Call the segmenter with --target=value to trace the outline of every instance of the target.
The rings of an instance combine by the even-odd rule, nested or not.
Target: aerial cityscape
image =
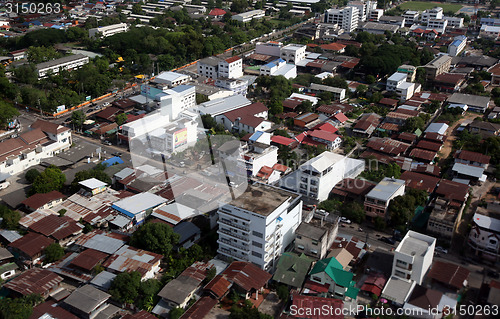
[[[500,318],[500,0],[397,1],[385,0],[44,0],[34,1],[0,0],[0,319],[187,319]]]

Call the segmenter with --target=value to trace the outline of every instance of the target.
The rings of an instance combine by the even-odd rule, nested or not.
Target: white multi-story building
[[[92,28],[88,30],[89,34],[89,38],[101,37],[103,38],[111,36],[119,33],[128,31],[128,25],[125,23],[118,23],[120,24],[115,24],[101,27],[93,28]]]
[[[384,14],[384,10],[382,9],[375,9],[371,11],[368,17],[368,20],[371,21],[379,21],[379,20]]]
[[[234,56],[218,62],[218,77],[235,79],[243,76],[242,60],[239,56]]]
[[[179,85],[172,88],[165,87],[160,89],[147,84],[141,85],[141,100],[145,100],[156,101],[157,108],[162,109],[163,114],[168,114],[171,120],[176,119],[181,112],[194,107],[196,104],[196,90],[194,86],[190,85]],[[134,100],[136,98],[130,98]]]
[[[389,206],[391,200],[398,196],[401,196],[405,194],[405,181],[403,180],[386,177],[376,185],[369,193],[365,195],[365,199],[364,203],[366,216],[370,218],[374,219],[378,217],[385,219],[387,218],[387,210]]]
[[[226,89],[232,91],[236,94],[240,94],[241,95],[246,96],[248,89],[248,82],[245,80],[232,79],[224,78],[220,78],[215,81],[215,86]]]
[[[265,15],[265,11],[263,10],[250,10],[252,11],[245,12],[238,14],[232,16],[232,19],[238,21],[242,22],[244,23],[249,22],[253,19],[260,19],[264,17]]]
[[[403,305],[408,299],[415,286],[422,283],[424,278],[432,264],[436,240],[435,238],[409,230],[396,249],[393,261],[392,275],[383,290],[381,296],[389,300],[398,305]]]
[[[360,22],[365,22],[369,16],[371,11],[375,10],[377,5],[376,1],[349,1],[347,5],[347,7],[354,7],[358,9],[358,24],[362,23]]]
[[[275,76],[283,75],[287,79],[295,78],[297,75],[297,70],[296,65],[286,63],[286,61],[280,58],[276,60],[268,63],[260,67],[260,75]]]
[[[345,178],[354,178],[364,170],[365,166],[365,161],[349,158],[332,152],[326,151],[301,165],[295,172],[286,176],[280,181],[281,187],[299,192],[299,193],[320,201],[328,199],[330,192],[335,185]]]
[[[442,19],[429,19],[427,23],[427,30],[435,30],[439,33],[445,33],[446,29],[448,25],[448,20]]]
[[[280,42],[273,41],[269,41],[265,43],[259,42],[256,44],[255,51],[256,54],[268,55],[274,57],[280,57],[282,45]]]
[[[72,143],[71,132],[69,128],[54,123],[41,120],[37,120],[31,126],[31,130],[22,133],[19,137],[3,140],[0,144],[0,174],[6,174],[13,175],[25,171],[35,165],[40,164],[42,160],[53,156],[64,150],[69,149]]]
[[[498,205],[488,204],[486,212],[477,212],[474,214],[472,226],[468,239],[468,244],[475,253],[477,255],[485,259],[492,261],[498,261],[500,257],[500,219],[493,217],[494,215],[488,217],[488,209],[489,209],[497,205],[496,210],[498,210]]]
[[[197,140],[197,129],[198,125],[197,118],[197,114],[186,111],[180,114],[180,118],[164,126],[151,131],[148,135],[147,141],[152,149],[159,153],[175,153],[180,152],[195,144]]]
[[[278,149],[276,146],[272,146],[268,144],[260,143],[251,143],[242,148],[243,154],[243,160],[246,166],[247,172],[249,176],[256,176],[263,166],[267,166],[271,167],[275,165],[278,161]]]
[[[191,81],[191,77],[188,75],[180,73],[170,71],[166,71],[159,74],[152,80],[152,82],[160,84],[164,84],[171,88],[179,85],[186,84]]]
[[[434,19],[443,19],[443,8],[439,7],[434,7],[436,8],[425,10],[421,15],[421,22],[426,24],[429,20]]]
[[[218,210],[218,246],[218,254],[236,260],[252,262],[266,271],[274,272],[277,261],[288,245],[293,242],[295,231],[302,220],[302,203],[300,195],[278,188],[262,184],[249,185],[243,193],[228,204],[222,205]]]
[[[300,61],[305,59],[306,53],[306,47],[305,45],[297,44],[289,44],[281,48],[280,57],[288,63],[296,64]]]
[[[221,62],[221,59],[211,56],[213,57],[209,57],[199,60],[197,63],[197,73],[200,75],[214,79],[218,78],[218,72],[219,62]]]
[[[89,63],[89,57],[85,56],[81,54],[75,54],[77,55],[72,55],[49,61],[40,63],[36,65],[36,67],[38,74],[38,78],[40,79],[45,77],[49,74],[58,74],[62,70],[70,70],[79,68],[85,64]]]
[[[405,24],[406,26],[410,26],[417,22],[418,21],[419,13],[418,11],[408,10],[402,15],[405,19]]]
[[[358,8],[354,7],[346,7],[342,9],[332,9],[326,10],[325,15],[325,23],[337,24],[339,27],[347,32],[352,32],[358,28],[359,12]]]
[[[467,37],[463,36],[458,36],[456,37],[455,37],[453,42],[448,46],[448,54],[451,56],[458,56],[465,48],[467,44]]]
[[[406,82],[407,76],[407,74],[403,73],[396,72],[393,74],[387,79],[386,86],[387,91],[396,91],[397,87],[401,85],[402,83]]]
[[[451,17],[445,16],[444,19],[448,21],[448,27],[457,28],[461,28],[463,27],[464,19],[461,17]]]
[[[490,38],[495,40],[499,38],[500,34],[500,26],[494,26],[482,25],[480,30],[479,37],[482,38]]]

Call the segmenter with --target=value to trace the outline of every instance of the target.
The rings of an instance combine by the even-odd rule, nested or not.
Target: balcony
[[[247,254],[249,253],[249,249],[248,245],[240,245],[233,242],[224,238],[219,238],[218,241],[218,243],[222,243],[222,244],[230,246],[238,249],[242,251]]]
[[[249,232],[250,230],[249,228],[239,224],[233,222],[227,219],[223,218],[219,218],[219,222],[225,225],[239,229],[244,231]]]
[[[231,236],[238,239],[242,240],[248,243],[249,242],[249,238],[247,236],[243,236],[229,231],[223,229],[219,229],[218,232],[218,233]]]
[[[221,247],[220,246],[218,251],[223,254],[228,255],[243,261],[248,261],[248,257],[247,256],[243,256],[232,251]]]

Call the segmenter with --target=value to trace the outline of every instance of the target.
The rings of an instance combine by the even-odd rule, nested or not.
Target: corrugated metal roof
[[[23,295],[34,294],[44,294],[54,287],[58,285],[63,281],[63,278],[52,272],[48,270],[38,268],[34,268],[26,271],[17,277],[8,282],[4,284],[4,287],[17,292]]]

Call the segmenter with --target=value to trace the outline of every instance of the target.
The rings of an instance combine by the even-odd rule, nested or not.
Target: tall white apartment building
[[[403,73],[396,72],[389,77],[386,82],[386,87],[387,91],[396,91],[397,87],[399,86],[404,82],[406,82],[407,76],[407,74]]]
[[[229,203],[218,207],[218,254],[235,260],[252,262],[264,270],[274,272],[277,261],[286,248],[294,239],[294,234],[302,219],[302,201],[300,195],[289,191],[267,185],[257,184],[249,185],[244,193]]]
[[[92,28],[88,30],[89,34],[89,38],[100,37],[105,38],[119,33],[128,31],[128,25],[125,23],[118,23],[120,24],[115,24],[101,27],[93,28]]]
[[[280,55],[281,59],[285,60],[288,63],[296,64],[300,61],[305,59],[306,47],[305,45],[295,44],[289,44],[281,48]]]
[[[383,16],[384,12],[384,10],[382,9],[375,9],[371,11],[368,16],[367,19],[371,21],[379,21],[379,19]]]
[[[81,54],[75,54],[77,55],[72,55],[49,61],[40,63],[36,65],[36,67],[38,74],[38,78],[40,79],[45,77],[49,74],[58,74],[62,70],[70,70],[79,68],[84,65],[89,63],[89,57],[85,56]]]
[[[347,32],[352,32],[358,28],[359,13],[359,9],[355,7],[347,7],[340,9],[332,9],[326,10],[325,15],[325,22],[328,23],[337,24],[341,28]]]
[[[232,79],[239,78],[243,76],[242,61],[241,57],[235,56],[220,61],[218,64],[218,77],[223,78],[228,78]]]
[[[371,11],[376,9],[377,3],[376,1],[352,1],[348,2],[347,7],[354,7],[358,9],[358,15],[359,19],[358,20],[358,24],[367,20],[369,16]]]
[[[441,7],[434,7],[436,8],[425,10],[421,15],[421,22],[424,23],[428,23],[429,20],[434,19],[443,19],[443,8]]]
[[[458,36],[456,37],[455,37],[453,42],[448,46],[448,54],[453,57],[459,55],[465,48],[467,44],[467,37],[463,36]]]
[[[354,178],[364,170],[366,163],[362,160],[353,159],[327,151],[323,152],[323,153],[301,165],[297,170],[283,178],[280,182],[281,187],[295,191],[312,198],[321,201],[328,199],[330,192],[335,185],[345,178]]]
[[[382,297],[392,301],[394,303],[400,305],[405,304],[414,288],[418,283],[420,286],[432,263],[436,241],[434,237],[427,236],[410,230],[400,243],[396,249],[393,261],[392,274],[382,292]]]
[[[141,99],[148,99],[152,101],[156,101],[157,107],[162,110],[162,114],[168,114],[171,120],[176,119],[182,111],[192,108],[196,105],[196,90],[194,86],[190,85],[179,85],[172,88],[165,87],[161,89],[145,84],[141,86]]]

